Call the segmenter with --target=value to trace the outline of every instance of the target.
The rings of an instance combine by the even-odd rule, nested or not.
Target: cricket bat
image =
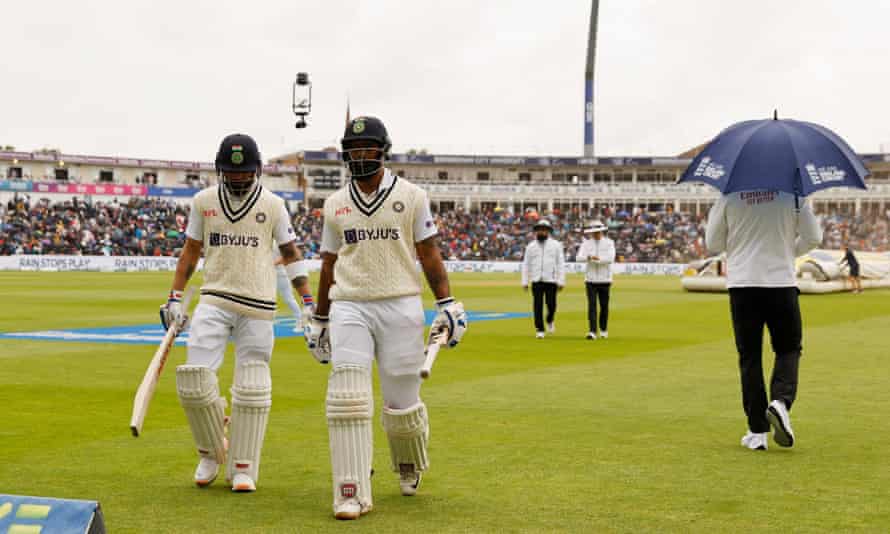
[[[162,341],[149,364],[142,381],[138,388],[134,399],[130,425],[131,432],[134,437],[140,436],[148,408],[171,349],[174,345],[175,340],[182,329],[182,325],[174,324],[169,327]],[[187,293],[182,303],[183,311],[187,312],[190,301],[194,292],[194,286]]]
[[[420,370],[419,374],[422,379],[428,379],[431,374],[431,370],[440,349],[447,341],[447,331],[443,331],[431,337],[429,345],[425,348],[425,360]]]

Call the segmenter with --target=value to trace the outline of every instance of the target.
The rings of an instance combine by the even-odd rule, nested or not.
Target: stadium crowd
[[[168,256],[177,254],[184,242],[184,231],[188,216],[188,205],[155,198],[132,198],[124,204],[115,200],[90,202],[75,198],[61,202],[51,202],[45,198],[34,201],[28,195],[16,197],[0,205],[0,255],[27,254],[108,255],[121,256]],[[555,228],[554,237],[564,243],[567,261],[574,261],[583,236],[580,230],[594,218],[609,226],[609,235],[615,240],[618,261],[656,263],[664,262],[683,263],[706,256],[703,239],[706,216],[666,211],[656,212],[612,210],[607,208],[593,213],[557,212],[546,214]],[[436,214],[443,256],[451,260],[520,260],[525,246],[533,237],[532,225],[541,215],[535,212],[517,213],[499,209],[481,212],[467,212],[460,209]],[[890,247],[888,216],[855,217],[847,215],[821,216],[824,231],[823,248],[838,249],[849,242],[856,251],[888,251]],[[318,258],[322,225],[320,209],[294,213],[294,226],[308,258]]]

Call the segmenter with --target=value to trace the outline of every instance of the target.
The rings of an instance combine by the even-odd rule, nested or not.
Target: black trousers
[[[769,431],[769,425],[765,415],[768,404],[764,381],[762,362],[763,330],[764,324],[769,331],[772,349],[775,354],[775,362],[770,384],[770,395],[773,400],[778,399],[784,401],[789,410],[796,397],[798,383],[799,361],[801,354],[802,324],[798,298],[799,292],[796,287],[766,288],[760,287],[730,288],[730,303],[735,339],[739,357],[743,405],[750,431],[760,433]]]
[[[531,286],[533,297],[533,305],[535,329],[539,332],[544,332],[544,321],[543,312],[544,302],[546,299],[547,310],[546,323],[553,323],[556,309],[557,284],[552,282],[533,282]]]
[[[599,331],[607,331],[608,322],[610,289],[611,283],[607,282],[603,283],[585,282],[588,307],[588,314],[589,332],[597,333],[597,298],[599,302],[600,311],[599,316]]]

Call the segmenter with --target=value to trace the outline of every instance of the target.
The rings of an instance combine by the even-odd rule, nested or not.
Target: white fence
[[[177,257],[105,256],[21,255],[0,256],[0,271],[44,271],[48,272],[65,271],[139,272],[144,271],[172,271],[176,269]],[[516,262],[458,261],[445,261],[448,272],[509,273],[519,273],[521,264]],[[686,264],[652,263],[617,263],[612,266],[613,274],[682,275]],[[567,263],[566,268],[568,273],[580,273],[585,271],[585,263]],[[308,260],[310,271],[318,271],[322,262],[318,260]]]

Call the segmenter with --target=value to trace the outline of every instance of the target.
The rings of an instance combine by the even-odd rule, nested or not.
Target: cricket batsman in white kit
[[[382,422],[389,441],[392,470],[398,474],[402,496],[416,494],[423,473],[428,467],[429,420],[426,407],[419,397],[421,379],[418,373],[424,362],[424,318],[418,260],[435,297],[438,314],[431,327],[431,337],[445,338],[444,346],[455,347],[466,331],[467,319],[462,304],[451,297],[447,273],[439,249],[436,230],[425,191],[394,174],[383,166],[392,145],[383,123],[375,117],[357,117],[348,123],[342,142],[342,154],[352,176],[349,183],[325,200],[321,253],[322,262],[316,310],[306,330],[306,343],[319,361],[332,363],[326,399],[332,465],[334,514],[337,519],[356,519],[372,509],[371,471],[373,402],[371,368],[376,358],[383,399]]]
[[[168,303],[160,308],[163,327],[185,319],[181,303],[182,292],[194,272],[203,249],[205,259],[200,301],[191,320],[186,364],[176,368],[176,381],[179,398],[187,417],[200,458],[194,477],[195,483],[202,487],[213,483],[225,462],[226,480],[236,492],[255,492],[268,415],[271,407],[271,378],[269,365],[273,346],[273,320],[276,307],[276,288],[273,246],[276,241],[292,284],[303,295],[309,295],[307,269],[295,244],[295,235],[283,200],[260,184],[262,161],[256,142],[248,135],[234,134],[223,139],[214,162],[221,182],[194,195],[186,233],[187,239],[178,263]],[[226,399],[220,395],[217,375],[230,336],[235,343],[235,368],[231,396],[230,443],[225,439]]]

